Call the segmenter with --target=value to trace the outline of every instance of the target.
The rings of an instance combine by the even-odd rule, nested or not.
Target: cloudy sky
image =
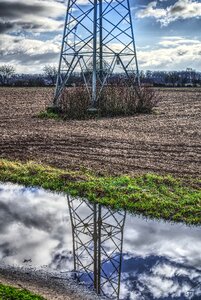
[[[130,0],[131,2],[139,64],[140,69],[161,70],[182,70],[191,67],[197,70],[201,71],[201,0],[158,0],[154,1],[142,0]],[[8,63],[15,65],[17,72],[34,73],[40,72],[46,64],[57,64],[58,60],[66,8],[66,0],[0,0],[0,64]],[[86,0],[77,0],[82,5],[86,5]]]

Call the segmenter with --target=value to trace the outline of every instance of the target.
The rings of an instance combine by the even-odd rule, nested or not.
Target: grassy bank
[[[126,176],[112,177],[100,177],[84,169],[79,171],[63,170],[37,164],[33,162],[23,163],[17,162],[13,162],[1,159],[0,162],[0,181],[4,182],[9,181],[22,184],[29,186],[39,186],[54,191],[61,191],[70,193],[73,196],[79,196],[86,197],[91,203],[95,201],[104,205],[108,205],[116,209],[126,208],[128,211],[141,214],[145,216],[180,222],[184,222],[188,224],[201,224],[201,180],[192,180],[177,179],[171,176],[162,176],[153,174],[149,174],[133,177]]]
[[[4,285],[0,284],[0,299],[4,300],[8,299],[6,300],[44,300],[44,298],[40,296],[35,295],[26,290],[19,289]]]

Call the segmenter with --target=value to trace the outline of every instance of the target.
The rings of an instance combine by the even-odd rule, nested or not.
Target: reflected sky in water
[[[124,230],[123,249],[123,256],[121,280],[120,299],[130,300],[139,299],[201,299],[201,227],[197,227],[190,228],[180,224],[172,224],[147,220],[137,217],[131,216],[127,214]],[[64,272],[73,270],[72,233],[70,218],[66,196],[51,193],[34,188],[25,188],[20,186],[8,184],[0,184],[0,260],[6,264],[19,266],[43,268]],[[108,245],[108,252],[111,245]]]

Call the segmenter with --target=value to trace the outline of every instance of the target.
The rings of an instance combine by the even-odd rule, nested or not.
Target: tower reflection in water
[[[126,212],[122,211],[114,211],[109,208],[104,208],[99,204],[90,204],[83,200],[68,197],[68,202],[72,227],[74,262],[74,273],[76,278],[79,282],[83,282],[94,289],[97,294],[103,295],[112,299],[119,299],[121,273],[123,238],[123,233],[126,215]]]

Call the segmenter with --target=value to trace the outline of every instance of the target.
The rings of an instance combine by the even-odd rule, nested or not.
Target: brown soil
[[[160,89],[161,100],[155,113],[150,115],[138,115],[131,117],[81,121],[61,121],[40,119],[35,116],[47,106],[51,101],[53,90],[49,88],[0,88],[0,157],[9,159],[32,160],[59,167],[78,169],[82,166],[95,170],[101,174],[105,172],[112,174],[128,173],[132,174],[148,172],[169,173],[180,176],[191,175],[195,177],[201,175],[201,89]]]

